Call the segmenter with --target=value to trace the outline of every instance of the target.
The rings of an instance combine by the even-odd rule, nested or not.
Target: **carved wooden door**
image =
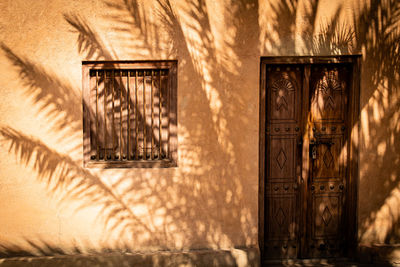
[[[346,198],[346,168],[348,156],[347,139],[347,123],[346,116],[348,112],[348,93],[351,86],[351,66],[345,65],[313,65],[310,70],[309,89],[309,112],[307,118],[306,134],[308,138],[306,144],[309,149],[309,159],[307,163],[308,175],[307,188],[305,193],[307,197],[306,224],[306,236],[303,247],[302,254],[311,257],[327,257],[342,256],[346,245],[345,225],[344,221]]]
[[[292,258],[297,257],[300,245],[299,227],[301,212],[298,177],[301,170],[301,142],[302,79],[303,73],[301,65],[293,66],[276,65],[268,67],[266,84],[267,90],[267,122],[266,129],[267,135],[266,146],[266,186],[265,190],[266,198],[265,218],[266,218],[265,232],[267,239],[265,243],[265,251],[268,258]]]
[[[345,228],[347,216],[356,216],[348,213],[347,202],[348,166],[349,158],[348,137],[349,93],[352,87],[352,64],[274,64],[267,67],[265,72],[266,98],[265,200],[264,249],[265,258],[293,258],[336,257],[345,255],[348,232]]]

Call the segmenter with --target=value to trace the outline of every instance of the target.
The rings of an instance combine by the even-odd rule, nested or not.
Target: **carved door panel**
[[[267,125],[267,155],[266,162],[268,173],[266,183],[266,218],[268,218],[265,229],[267,237],[265,249],[269,258],[292,258],[297,256],[299,247],[298,224],[299,226],[299,193],[297,179],[301,165],[298,146],[301,135],[300,127],[301,121],[301,105],[302,71],[300,66],[278,66],[268,68],[267,73],[267,88],[268,94],[267,101],[267,115],[269,119]]]
[[[346,205],[347,165],[348,159],[347,135],[348,95],[352,81],[352,66],[348,64],[283,64],[281,65],[271,65],[266,68],[266,130],[265,165],[264,254],[265,258],[334,257],[344,255],[347,238],[344,231]]]
[[[310,131],[308,131],[310,155],[307,194],[308,198],[307,219],[307,237],[305,254],[310,257],[332,257],[342,255],[346,244],[346,237],[344,233],[344,216],[346,196],[346,169],[348,154],[346,139],[347,127],[346,118],[348,114],[348,93],[351,86],[351,65],[330,65],[315,65],[311,67],[309,89],[309,96],[310,100],[308,122]]]

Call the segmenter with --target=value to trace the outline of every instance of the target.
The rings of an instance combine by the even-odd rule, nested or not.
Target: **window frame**
[[[87,168],[169,168],[178,166],[177,157],[177,97],[177,70],[178,60],[140,60],[138,61],[82,61],[82,93],[83,115],[83,165]],[[142,159],[134,160],[122,160],[124,159],[106,160],[105,155],[103,160],[91,159],[92,148],[91,139],[91,119],[96,109],[91,105],[90,96],[90,71],[93,70],[143,70],[150,71],[156,69],[168,69],[168,75],[167,96],[168,108],[167,112],[168,116],[168,126],[166,130],[168,131],[168,149],[167,158],[155,160],[146,160]]]

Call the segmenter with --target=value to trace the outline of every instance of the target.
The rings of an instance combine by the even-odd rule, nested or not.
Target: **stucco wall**
[[[398,231],[399,201],[399,120],[397,22],[400,5],[393,0],[365,4],[357,1],[250,1],[116,1],[10,0],[0,2],[0,39],[2,46],[0,57],[0,115],[2,142],[0,161],[0,245],[39,253],[38,247],[58,248],[68,252],[110,249],[151,250],[165,249],[228,248],[239,246],[258,246],[258,158],[259,70],[260,56],[275,55],[314,55],[362,53],[360,144],[359,210],[358,215],[360,243],[396,243],[400,235]],[[178,167],[167,169],[86,169],[94,175],[87,177],[82,170],[81,60],[100,60],[178,59]],[[66,176],[62,170],[72,170]]]

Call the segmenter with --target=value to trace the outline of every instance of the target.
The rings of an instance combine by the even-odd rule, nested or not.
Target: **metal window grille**
[[[112,64],[100,63],[84,64],[84,75],[88,77],[84,84],[84,119],[87,127],[84,127],[84,142],[86,146],[84,158],[86,166],[125,167],[167,167],[176,166],[176,62],[172,61],[153,63],[116,63]]]

